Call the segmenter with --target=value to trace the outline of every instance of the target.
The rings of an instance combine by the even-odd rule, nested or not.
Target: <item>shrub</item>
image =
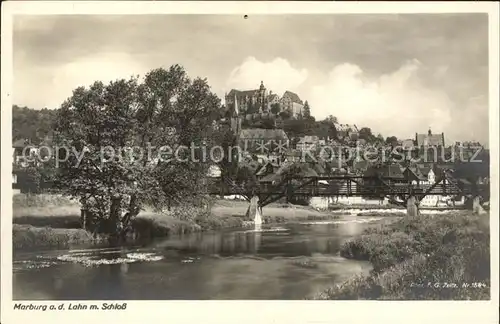
[[[488,224],[482,217],[462,214],[429,216],[413,220],[401,220],[390,225],[367,230],[359,237],[344,244],[341,250],[341,255],[348,258],[368,260],[374,265],[370,276],[353,278],[343,284],[326,290],[316,295],[314,299],[489,299],[490,271],[490,237]],[[480,283],[478,287],[461,287],[465,283],[469,284]],[[444,283],[457,284],[457,287],[443,287]],[[435,287],[434,283],[440,283],[441,287]]]
[[[13,249],[24,249],[36,247],[40,248],[43,247],[67,247],[72,244],[80,244],[93,242],[101,238],[93,238],[89,233],[82,229],[56,229],[48,227],[36,227],[28,225],[21,225],[13,224]]]

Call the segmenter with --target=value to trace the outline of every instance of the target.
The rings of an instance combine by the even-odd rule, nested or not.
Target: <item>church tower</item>
[[[232,110],[231,119],[231,129],[236,136],[240,133],[242,122],[240,116],[237,97],[235,93],[234,98],[234,109]]]

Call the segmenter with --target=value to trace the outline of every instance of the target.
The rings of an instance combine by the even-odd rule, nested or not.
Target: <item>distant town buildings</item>
[[[346,124],[334,123],[335,128],[337,132],[337,137],[340,139],[356,141],[358,139],[359,135],[359,130],[355,124],[354,125]]]
[[[281,129],[263,129],[253,128],[251,129],[243,129],[239,132],[238,137],[238,143],[240,148],[244,151],[256,152],[265,153],[271,151],[273,145],[275,146],[280,144],[284,146],[288,145],[289,140],[287,134]]]
[[[308,151],[312,150],[317,147],[320,143],[320,140],[318,136],[305,136],[300,138],[296,145],[296,149],[303,151]]]
[[[31,163],[32,164],[37,161],[34,157],[37,155],[39,150],[37,146],[31,144],[29,140],[20,139],[13,142],[12,146],[13,160],[14,164],[18,165],[22,167],[26,167]]]
[[[415,143],[413,139],[406,139],[401,141],[401,145],[403,149],[410,150],[415,148]]]

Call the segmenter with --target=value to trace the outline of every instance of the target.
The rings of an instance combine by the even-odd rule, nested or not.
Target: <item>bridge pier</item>
[[[419,213],[418,204],[415,196],[410,196],[407,201],[407,216],[412,218],[415,217],[419,216]]]
[[[481,207],[480,200],[481,196],[476,196],[473,198],[472,205],[473,214],[482,215],[480,214],[485,214],[486,212],[482,206]]]
[[[253,196],[250,201],[250,205],[248,209],[247,208],[246,217],[248,219],[253,220],[256,225],[261,225],[263,221],[262,218],[262,208],[259,204],[259,197],[257,196]]]

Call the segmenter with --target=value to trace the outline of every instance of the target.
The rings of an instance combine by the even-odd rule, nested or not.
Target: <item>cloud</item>
[[[443,88],[436,85],[428,86],[426,81],[430,75],[437,73],[441,76],[445,75],[447,68],[441,68],[435,71],[424,66],[417,59],[404,63],[397,71],[376,77],[368,77],[359,66],[347,63],[338,65],[332,69],[326,82],[312,86],[308,96],[311,107],[312,113],[317,119],[321,119],[331,114],[335,116],[343,123],[352,123],[362,127],[370,127],[374,133],[380,133],[386,136],[396,136],[400,138],[412,138],[416,132],[425,133],[429,127],[436,133],[444,132],[446,141],[449,145],[455,141],[478,140],[487,144],[488,140],[488,104],[482,97],[471,99],[464,103],[449,97],[447,92]]]
[[[60,98],[66,99],[66,97],[69,97],[74,89],[79,86],[88,86],[98,80],[104,83],[123,78],[126,79],[137,75],[142,76],[146,69],[139,63],[127,55],[119,53],[108,53],[103,55],[85,57],[78,60],[62,66],[55,75],[55,82],[54,87],[60,94]]]
[[[71,96],[73,90],[80,86],[88,86],[98,80],[107,83],[110,81],[122,78],[127,78],[137,75],[143,76],[147,70],[138,62],[127,55],[120,53],[106,53],[93,56],[88,56],[76,59],[72,62],[55,67],[51,66],[46,68],[42,67],[30,71],[22,70],[17,72],[14,80],[16,92],[15,97],[26,98],[23,103],[33,108],[40,108],[45,107],[52,108],[56,108],[60,106],[64,100]],[[40,83],[39,78],[49,82]]]
[[[311,108],[317,118],[323,118],[330,114],[335,116],[343,123],[353,123],[362,127],[370,127],[374,133],[381,133],[385,136],[394,135],[400,138],[411,138],[415,132],[426,132],[429,126],[436,132],[446,131],[451,122],[451,113],[454,108],[454,104],[444,91],[427,88],[420,79],[419,73],[422,69],[422,64],[415,59],[406,63],[394,72],[373,78],[367,77],[360,67],[349,63],[340,64],[332,69],[325,83],[316,85],[311,88],[310,97]]]
[[[287,90],[296,90],[308,77],[308,69],[296,69],[285,59],[279,57],[269,62],[262,62],[253,57],[247,57],[241,65],[232,70],[226,84],[227,89],[235,88],[238,89],[256,89],[262,80],[265,84],[266,88],[281,95]]]

